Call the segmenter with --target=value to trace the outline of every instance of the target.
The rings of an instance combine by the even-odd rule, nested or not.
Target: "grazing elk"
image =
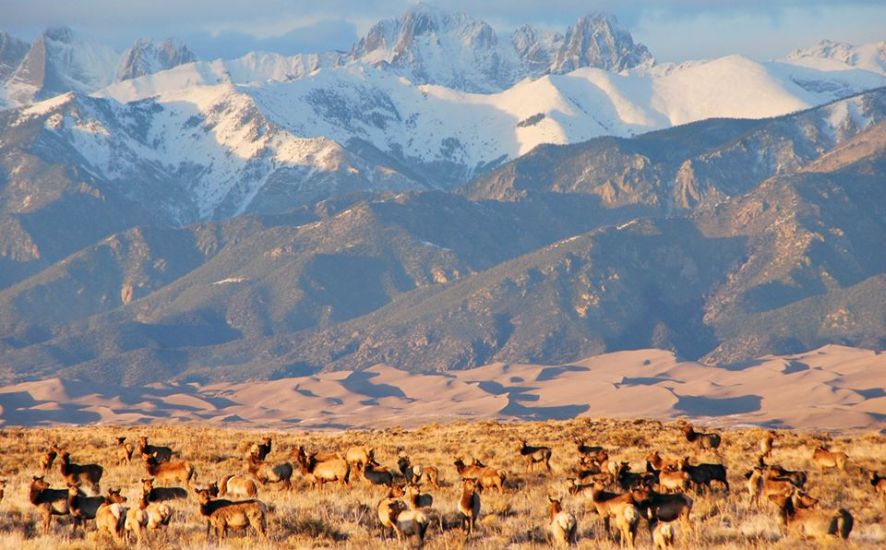
[[[496,470],[487,466],[469,465],[465,465],[464,461],[460,458],[455,458],[454,463],[459,476],[476,478],[478,481],[478,488],[481,489],[497,488],[500,494],[504,493],[505,472],[502,470]]]
[[[550,462],[552,451],[550,447],[542,446],[529,446],[526,440],[521,440],[518,450],[524,462],[525,468],[527,472],[533,467],[537,465],[543,465],[549,473],[551,471]]]
[[[554,544],[561,546],[570,546],[576,544],[577,540],[577,521],[573,513],[563,511],[561,500],[549,496],[549,513],[550,521],[549,528]]]
[[[480,496],[478,492],[478,480],[475,478],[464,478],[462,486],[462,494],[458,502],[457,507],[462,526],[467,532],[468,535],[472,534],[479,516],[481,505]]]
[[[213,499],[208,490],[200,488],[197,493],[201,513],[207,520],[207,540],[209,540],[211,527],[215,532],[218,542],[226,538],[228,529],[245,529],[251,526],[262,540],[267,540],[266,532],[267,524],[266,518],[267,506],[259,500],[233,501],[223,499]]]
[[[610,525],[613,520],[620,534],[620,544],[633,547],[640,515],[632,493],[620,494],[606,491],[601,483],[595,482],[592,490],[591,501],[596,512],[603,520],[606,533],[611,536]]]
[[[141,436],[136,447],[136,451],[141,455],[150,455],[155,456],[157,462],[169,462],[172,458],[173,452],[171,448],[166,446],[156,446],[149,444],[146,436]]]
[[[795,492],[790,495],[772,495],[768,498],[775,503],[779,510],[779,518],[787,531],[795,531],[807,537],[814,538],[822,542],[828,538],[837,537],[845,540],[849,538],[854,522],[853,516],[846,509],[828,510],[811,507],[818,501],[812,498],[809,506],[804,505],[802,495]]]
[[[117,443],[116,452],[118,461],[118,465],[122,465],[131,463],[131,460],[134,450],[133,444],[126,442],[126,437],[122,436],[117,437]]]
[[[50,450],[41,455],[39,461],[39,465],[42,473],[45,475],[49,473],[55,460],[57,457],[59,451],[57,447],[53,446]]]
[[[701,492],[702,487],[711,490],[711,483],[715,481],[719,482],[724,488],[727,493],[730,489],[727,477],[726,467],[721,464],[708,464],[690,465],[688,457],[684,457],[681,462],[681,470],[687,473],[690,477],[692,483],[696,488],[697,491]]]
[[[325,483],[337,481],[343,487],[350,486],[350,466],[346,460],[336,454],[314,452],[307,456],[303,447],[299,447],[296,456],[298,465],[303,475],[313,483],[315,489],[322,489]]]
[[[60,456],[59,470],[62,477],[68,485],[88,485],[96,493],[100,492],[99,484],[104,472],[103,467],[97,464],[87,464],[83,465],[72,463],[68,452],[63,452]]]
[[[146,536],[147,532],[155,531],[168,526],[172,516],[172,510],[170,506],[164,503],[151,503],[148,499],[148,495],[143,494],[139,501],[138,506],[127,511],[124,526],[126,533],[135,537],[137,541],[141,542]]]
[[[366,446],[351,446],[346,453],[345,458],[349,465],[354,469],[361,470],[366,467],[366,465],[375,460],[374,449]]]
[[[692,424],[687,424],[683,426],[682,430],[687,441],[695,444],[700,450],[714,450],[718,449],[721,443],[721,435],[714,433],[710,433],[696,432]]]
[[[68,489],[52,489],[42,476],[33,476],[29,491],[29,500],[37,509],[42,519],[43,533],[48,535],[53,514],[60,516],[70,514],[70,510],[68,504],[68,497],[69,493]]]
[[[153,477],[156,482],[176,481],[183,483],[190,488],[192,481],[196,481],[197,475],[195,467],[187,461],[159,461],[155,454],[143,454],[145,469],[148,476]]]
[[[156,502],[161,502],[173,500],[184,500],[188,498],[188,494],[187,490],[179,487],[153,487],[154,478],[141,479],[143,493],[146,497],[149,503]]]
[[[272,442],[272,437],[265,437],[262,441],[257,443],[253,443],[250,448],[249,454],[256,457],[261,461],[264,461],[271,452]]]
[[[294,469],[292,465],[288,462],[279,463],[274,465],[265,463],[252,454],[247,458],[247,470],[252,475],[263,485],[270,483],[280,483],[285,490],[292,490],[291,479]]]
[[[223,477],[218,483],[219,491],[217,495],[221,497],[230,496],[240,498],[257,498],[258,490],[256,483],[250,478],[240,475],[232,474]]]
[[[120,489],[116,490],[110,490],[105,500],[99,507],[95,516],[96,526],[98,533],[108,533],[116,542],[123,542],[123,533],[127,511],[123,504],[128,500],[120,494]]]
[[[848,459],[848,455],[846,453],[838,451],[831,451],[823,446],[818,446],[813,453],[812,460],[820,470],[835,468],[845,472],[846,468],[846,463]]]

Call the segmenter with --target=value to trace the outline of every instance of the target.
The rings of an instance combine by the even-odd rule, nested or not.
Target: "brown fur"
[[[695,443],[698,448],[704,450],[714,450],[720,447],[721,441],[721,435],[714,433],[710,433],[696,432],[691,424],[687,424],[683,426],[682,430],[687,441],[691,443]]]
[[[45,475],[49,473],[54,462],[58,455],[58,450],[54,447],[40,456],[39,465],[42,473]]]
[[[190,488],[192,481],[196,481],[197,473],[193,465],[186,461],[172,461],[161,462],[153,455],[143,454],[145,469],[148,476],[153,477],[156,482],[176,481],[183,483]]]
[[[219,489],[218,496],[224,497],[229,495],[240,498],[256,498],[258,493],[258,489],[255,482],[251,479],[240,475],[227,475],[218,483]]]
[[[462,494],[458,504],[458,510],[461,520],[463,529],[467,531],[468,535],[472,534],[481,508],[480,496],[477,490],[479,481],[475,478],[464,478],[462,486]]]
[[[505,472],[502,470],[496,470],[486,466],[466,465],[461,458],[456,458],[454,462],[458,475],[462,477],[472,477],[478,479],[478,487],[481,489],[497,488],[500,494],[504,493]]]
[[[160,502],[174,500],[185,500],[188,496],[187,490],[179,487],[153,487],[154,478],[141,479],[143,493],[147,498],[148,502]]]
[[[570,546],[576,544],[577,538],[577,522],[575,517],[572,513],[564,512],[562,508],[562,504],[560,499],[555,499],[549,496],[549,505],[548,509],[550,521],[549,529],[555,545],[566,546]]]
[[[171,460],[173,455],[173,452],[171,448],[166,446],[156,446],[149,444],[146,436],[141,436],[135,450],[141,455],[151,455],[156,457],[157,462],[167,462]]]
[[[83,465],[72,463],[68,452],[63,452],[60,456],[59,470],[62,477],[68,485],[87,485],[94,489],[95,493],[99,491],[99,483],[103,475],[104,471],[103,467],[97,464],[87,464]]]
[[[360,469],[365,468],[366,465],[375,460],[374,451],[372,448],[365,446],[351,446],[346,453],[345,458],[349,465],[354,469]]]
[[[846,453],[837,451],[831,451],[820,445],[813,453],[812,460],[821,470],[835,468],[845,472],[846,468],[846,463],[848,459],[848,455]]]
[[[256,456],[250,455],[247,461],[247,470],[251,474],[262,484],[273,483],[280,483],[285,490],[292,490],[291,479],[294,470],[293,466],[289,462],[285,462],[274,465],[265,463],[259,460]]]
[[[849,538],[854,522],[853,516],[846,509],[826,510],[803,506],[801,495],[795,493],[791,495],[771,495],[770,499],[775,503],[779,510],[779,517],[788,532],[793,532],[822,541],[832,537],[838,537],[845,540]]]
[[[172,515],[172,510],[166,503],[149,503],[147,495],[143,494],[139,502],[138,507],[132,508],[127,511],[124,528],[127,533],[135,536],[136,540],[141,541],[146,538],[146,534],[151,531],[155,531],[167,527]]]
[[[882,476],[875,472],[871,474],[869,479],[871,484],[879,496],[885,509],[886,509],[886,476]]]
[[[606,491],[601,483],[595,482],[592,490],[591,499],[594,509],[603,520],[606,533],[611,535],[610,525],[613,519],[621,535],[621,545],[626,544],[633,548],[639,517],[639,513],[632,493],[619,494]]]
[[[251,526],[262,540],[266,540],[267,521],[266,517],[267,509],[265,504],[257,500],[233,501],[222,499],[213,499],[207,490],[198,490],[197,493],[200,506],[200,513],[207,518],[207,540],[209,540],[210,527],[214,530],[217,541],[226,538],[228,529],[244,529]]]
[[[53,514],[54,515],[70,515],[70,510],[68,504],[68,499],[69,493],[68,489],[52,489],[42,476],[34,476],[29,489],[29,500],[37,509],[42,519],[43,533],[48,535]]]
[[[344,458],[332,453],[314,453],[307,455],[301,446],[296,456],[298,464],[303,474],[311,480],[315,488],[322,489],[326,482],[338,481],[343,488],[350,485],[350,466]]]
[[[526,472],[536,465],[543,465],[549,473],[551,471],[550,462],[552,451],[549,447],[541,446],[529,446],[526,440],[522,440],[517,450],[523,459]]]
[[[117,447],[116,451],[118,460],[118,465],[122,465],[131,463],[131,458],[134,451],[134,448],[132,444],[126,442],[126,437],[117,437]]]

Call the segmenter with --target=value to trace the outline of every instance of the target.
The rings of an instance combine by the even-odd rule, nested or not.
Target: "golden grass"
[[[547,548],[547,495],[565,495],[564,508],[578,517],[580,548],[618,548],[618,543],[603,534],[602,523],[586,504],[586,497],[567,495],[565,484],[579,458],[572,437],[586,438],[589,443],[605,446],[613,457],[630,462],[634,470],[643,470],[645,453],[654,449],[666,456],[692,456],[703,462],[723,462],[728,468],[732,492],[696,497],[692,517],[698,533],[682,547],[743,548],[818,548],[819,543],[783,536],[774,511],[767,505],[755,510],[748,507],[743,472],[752,466],[763,430],[755,428],[725,430],[720,454],[696,454],[675,425],[643,420],[578,419],[570,421],[511,423],[484,421],[425,426],[416,430],[388,429],[369,432],[303,432],[273,433],[273,450],[267,462],[290,461],[289,451],[303,444],[308,449],[345,452],[349,445],[363,443],[374,446],[378,461],[395,470],[398,449],[406,449],[414,463],[439,467],[443,486],[433,493],[436,522],[430,528],[426,548]],[[112,540],[99,537],[94,529],[71,535],[70,518],[54,518],[51,535],[43,537],[27,495],[31,475],[37,472],[38,455],[54,443],[71,452],[75,463],[101,463],[106,469],[101,488],[122,487],[132,506],[137,503],[144,474],[142,462],[134,457],[132,465],[116,466],[115,437],[125,435],[132,441],[145,434],[153,444],[169,445],[198,468],[198,486],[227,474],[245,472],[243,457],[249,445],[265,433],[192,426],[102,427],[7,429],[0,431],[0,476],[9,480],[0,509],[0,548],[113,548]],[[291,493],[270,486],[260,487],[259,498],[271,506],[268,543],[262,543],[252,534],[233,533],[221,548],[371,548],[396,547],[394,540],[383,540],[375,509],[385,490],[356,480],[349,491],[332,484],[322,492],[312,491],[297,473]],[[845,507],[856,517],[849,547],[880,548],[886,543],[883,508],[862,470],[886,470],[886,437],[877,433],[832,435],[782,430],[770,461],[792,469],[806,469],[810,475],[808,487],[828,507]],[[461,487],[451,460],[456,456],[475,456],[491,467],[508,470],[507,493],[484,492],[478,529],[467,542],[459,529],[451,528]],[[206,548],[204,525],[195,500],[173,502],[176,512],[167,533],[153,541],[152,547]],[[553,447],[552,474],[526,473],[516,450],[520,439]],[[850,455],[848,473],[818,472],[809,459],[819,438]],[[651,539],[643,522],[638,534],[638,547],[651,547]],[[47,479],[56,487],[64,486],[55,464]]]

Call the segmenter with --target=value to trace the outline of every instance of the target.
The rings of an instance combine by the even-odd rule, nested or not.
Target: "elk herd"
[[[119,466],[140,469],[141,494],[130,502],[117,487],[102,492],[103,466],[77,463],[70,452],[54,446],[39,457],[28,490],[29,503],[36,509],[44,534],[49,532],[53,517],[70,516],[73,531],[94,525],[97,532],[122,544],[144,542],[171,524],[175,510],[189,507],[205,521],[206,538],[224,539],[230,530],[245,530],[266,541],[269,515],[274,510],[273,495],[294,490],[293,477],[298,475],[312,490],[323,491],[328,483],[346,492],[357,482],[378,491],[373,507],[382,536],[421,547],[433,528],[463,529],[465,540],[481,531],[484,495],[491,490],[498,499],[519,493],[531,475],[546,487],[547,500],[531,504],[547,522],[543,527],[548,541],[555,546],[575,545],[582,533],[575,509],[598,514],[603,529],[593,529],[594,537],[617,541],[621,547],[635,547],[643,523],[654,548],[666,549],[680,542],[690,547],[699,545],[693,507],[701,499],[722,500],[731,490],[727,468],[720,460],[721,434],[700,432],[687,423],[676,436],[688,444],[690,455],[678,456],[666,449],[649,449],[644,466],[635,470],[630,462],[615,458],[616,449],[574,437],[568,451],[518,440],[511,449],[513,465],[522,463],[523,476],[513,475],[501,464],[493,467],[470,455],[474,449],[466,448],[465,456],[454,456],[449,465],[414,462],[402,447],[390,459],[397,467],[384,467],[372,446],[354,445],[340,452],[307,450],[301,445],[282,454],[269,436],[247,447],[241,469],[211,482],[199,476],[195,462],[183,459],[171,447],[151,445],[143,435],[134,445],[121,436],[111,448]],[[786,535],[818,539],[848,539],[855,520],[845,508],[829,508],[810,494],[809,475],[801,469],[791,470],[772,461],[778,453],[777,431],[766,431],[748,455],[757,458],[744,468],[734,464],[745,480],[746,508],[773,515]],[[808,461],[823,472],[848,476],[848,454],[817,446]],[[886,513],[886,476],[864,472],[867,480]],[[568,465],[570,455],[577,458],[573,466],[562,468],[564,479],[556,479],[550,463],[555,456]],[[53,488],[48,480],[57,461],[59,486]],[[455,502],[450,515],[441,512],[441,502]],[[8,481],[0,478],[0,504]],[[448,484],[442,478],[447,468],[453,476]]]

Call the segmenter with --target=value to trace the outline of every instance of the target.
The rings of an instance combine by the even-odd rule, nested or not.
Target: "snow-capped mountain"
[[[66,26],[47,29],[31,45],[25,56],[4,85],[6,102],[12,105],[20,105],[47,98],[70,91],[89,92],[99,89],[112,83],[118,56],[114,50],[101,44],[93,39],[75,32]]]
[[[823,69],[837,70],[847,67],[859,68],[886,75],[886,41],[875,42],[858,46],[846,43],[823,40],[811,47],[795,50],[788,55],[787,62]]]
[[[651,66],[654,62],[654,57],[643,44],[635,44],[629,32],[619,26],[615,17],[611,15],[598,13],[583,17],[571,28],[567,32],[550,67],[552,73],[566,73],[582,67],[595,67],[617,72],[639,66]]]
[[[147,39],[139,39],[122,54],[116,74],[116,80],[125,80],[135,78],[169,69],[185,63],[189,63],[197,60],[196,55],[181,42],[176,40],[168,39],[158,43]]]

